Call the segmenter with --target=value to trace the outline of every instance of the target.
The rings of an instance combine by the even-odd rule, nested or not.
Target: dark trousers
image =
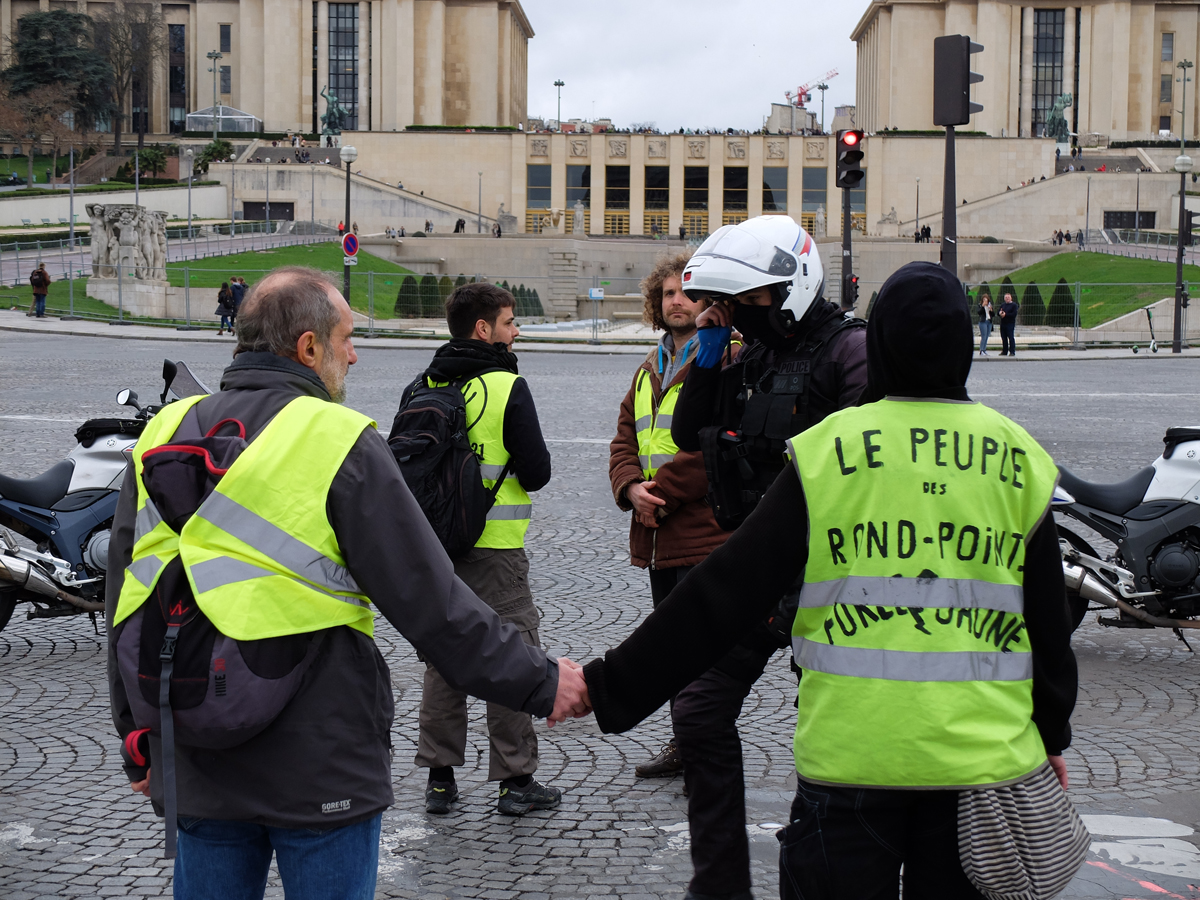
[[[656,608],[684,578],[695,566],[681,566],[664,569],[649,569],[652,598],[652,607]],[[671,709],[674,708],[675,697],[669,700]]]
[[[971,885],[959,862],[957,834],[957,791],[890,790],[824,786],[799,781],[789,826],[780,832],[780,899],[790,900],[895,900],[899,892],[900,870],[903,864],[903,899],[908,900],[982,900],[983,895]]]
[[[737,722],[745,698],[779,646],[761,628],[712,668],[681,691],[675,698],[672,714],[675,736],[684,764],[684,775],[688,796],[688,814],[694,875],[689,887],[696,894],[722,895],[751,889],[749,849],[746,821],[742,751]]]
[[[1015,355],[1015,339],[1014,335],[1015,321],[1010,321],[1007,319],[1001,319],[1000,330],[1002,345],[1002,354]]]

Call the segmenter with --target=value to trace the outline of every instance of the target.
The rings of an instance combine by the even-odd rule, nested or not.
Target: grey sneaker
[[[549,809],[557,807],[561,801],[561,790],[540,784],[535,778],[524,789],[512,787],[501,784],[497,807],[497,811],[503,814],[513,816],[521,816],[534,809]]]
[[[456,782],[446,782],[432,781],[428,783],[425,793],[426,811],[431,814],[444,815],[450,811],[450,804],[456,801],[460,795]]]

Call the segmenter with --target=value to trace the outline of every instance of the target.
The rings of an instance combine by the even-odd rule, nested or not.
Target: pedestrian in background
[[[343,236],[345,232],[345,225],[343,221],[339,221],[337,228],[339,237]]]
[[[539,491],[551,478],[551,462],[529,386],[520,376],[512,345],[519,332],[512,293],[483,282],[459,286],[446,300],[446,317],[452,339],[436,351],[433,361],[421,376],[429,385],[451,383],[460,387],[466,405],[467,439],[479,458],[485,489],[501,483],[482,534],[474,548],[454,561],[454,573],[506,622],[516,626],[527,643],[537,648],[540,618],[529,587],[529,563],[523,546],[533,507],[527,491]],[[419,715],[419,733],[415,765],[429,769],[425,800],[428,813],[446,814],[459,795],[453,767],[465,765],[467,733],[467,695],[455,685],[456,672],[427,662]],[[533,809],[550,809],[561,803],[561,791],[541,784],[532,777],[538,766],[538,742],[529,713],[488,702],[489,765],[488,781],[499,782],[497,811],[518,817]],[[402,427],[398,415],[392,434]],[[407,407],[407,390],[399,408]]]
[[[29,278],[32,289],[33,296],[29,313],[27,315],[45,319],[45,308],[50,278],[43,263],[39,263]]]
[[[233,314],[231,317],[231,325],[236,327],[236,317],[246,293],[246,286],[239,276],[233,276],[230,280],[230,284],[229,289],[231,294]]]
[[[963,791],[1012,789],[1008,798],[991,794],[996,806],[1027,804],[1024,787],[1056,805],[1028,834],[1033,851],[1054,864],[1059,845],[1044,842],[1065,808],[1068,777],[1062,754],[1071,742],[1070,720],[1078,685],[1057,535],[1049,507],[1058,473],[1051,458],[1019,425],[968,397],[966,386],[972,358],[971,315],[957,277],[931,262],[903,266],[882,286],[867,327],[868,385],[865,406],[842,410],[788,441],[789,462],[751,515],[625,642],[583,668],[598,724],[605,733],[628,731],[735,644],[799,577],[803,583],[791,641],[801,673],[794,736],[790,736],[798,780],[788,826],[780,833],[780,896],[786,900],[855,900],[899,896],[901,869],[905,898],[983,900],[982,887],[965,873],[959,849],[989,840],[959,819]],[[946,467],[936,435],[989,435],[1021,459],[1019,483],[992,466]],[[1012,879],[989,887],[988,897],[1035,896],[1035,891],[1019,892],[1022,858],[997,828],[985,865]],[[973,523],[991,523],[991,535],[1025,535],[1023,542],[1007,543],[1000,563]],[[933,480],[942,486],[934,503],[927,488]]]
[[[993,325],[993,310],[990,296],[981,292],[981,297],[977,307],[980,338],[979,352],[981,356],[987,354],[987,344]]]
[[[1000,328],[1002,344],[1002,351],[1001,356],[1015,357],[1015,326],[1020,306],[1011,292],[1006,291],[1003,295],[1001,305],[998,313],[1000,320]]]
[[[233,294],[227,282],[223,282],[217,296],[217,307],[215,312],[220,318],[220,325],[218,336],[223,335],[227,329],[232,336],[233,332],[233,318],[235,314],[233,303]]]
[[[701,452],[680,451],[671,438],[671,422],[687,371],[697,354],[696,319],[708,303],[690,300],[682,291],[681,276],[691,251],[660,258],[651,273],[640,284],[644,299],[643,320],[655,330],[665,331],[658,347],[649,353],[638,369],[619,410],[616,435],[610,445],[610,478],[615,502],[622,511],[633,511],[630,527],[630,563],[648,571],[653,609],[657,607],[683,578],[730,535],[719,526],[707,501],[708,480]],[[683,760],[673,737],[656,757],[635,768],[638,777],[672,776],[683,772]]]

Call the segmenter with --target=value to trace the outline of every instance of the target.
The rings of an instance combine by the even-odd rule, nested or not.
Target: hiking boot
[[[679,749],[673,740],[666,743],[660,753],[648,762],[637,766],[635,770],[636,776],[641,778],[660,777],[669,777],[683,772],[684,765]]]
[[[425,792],[426,808],[427,813],[438,815],[446,815],[450,810],[450,804],[456,801],[459,796],[459,791],[455,782],[429,781]]]
[[[504,815],[521,816],[534,809],[549,809],[557,807],[561,801],[561,790],[540,784],[536,779],[532,779],[525,788],[518,788],[506,782],[501,782],[497,810]]]

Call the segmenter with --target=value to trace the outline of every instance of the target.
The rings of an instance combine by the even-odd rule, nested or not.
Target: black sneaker
[[[540,784],[537,780],[533,779],[525,788],[517,788],[501,782],[497,811],[503,814],[513,816],[521,816],[534,809],[552,809],[560,804],[562,795],[560,790]]]
[[[456,801],[460,795],[456,782],[448,782],[432,781],[428,783],[425,793],[426,811],[431,814],[444,815],[450,811],[450,804]]]
[[[667,777],[682,773],[684,766],[680,752],[674,741],[668,741],[658,755],[646,763],[639,765],[635,768],[635,773],[638,778]]]

